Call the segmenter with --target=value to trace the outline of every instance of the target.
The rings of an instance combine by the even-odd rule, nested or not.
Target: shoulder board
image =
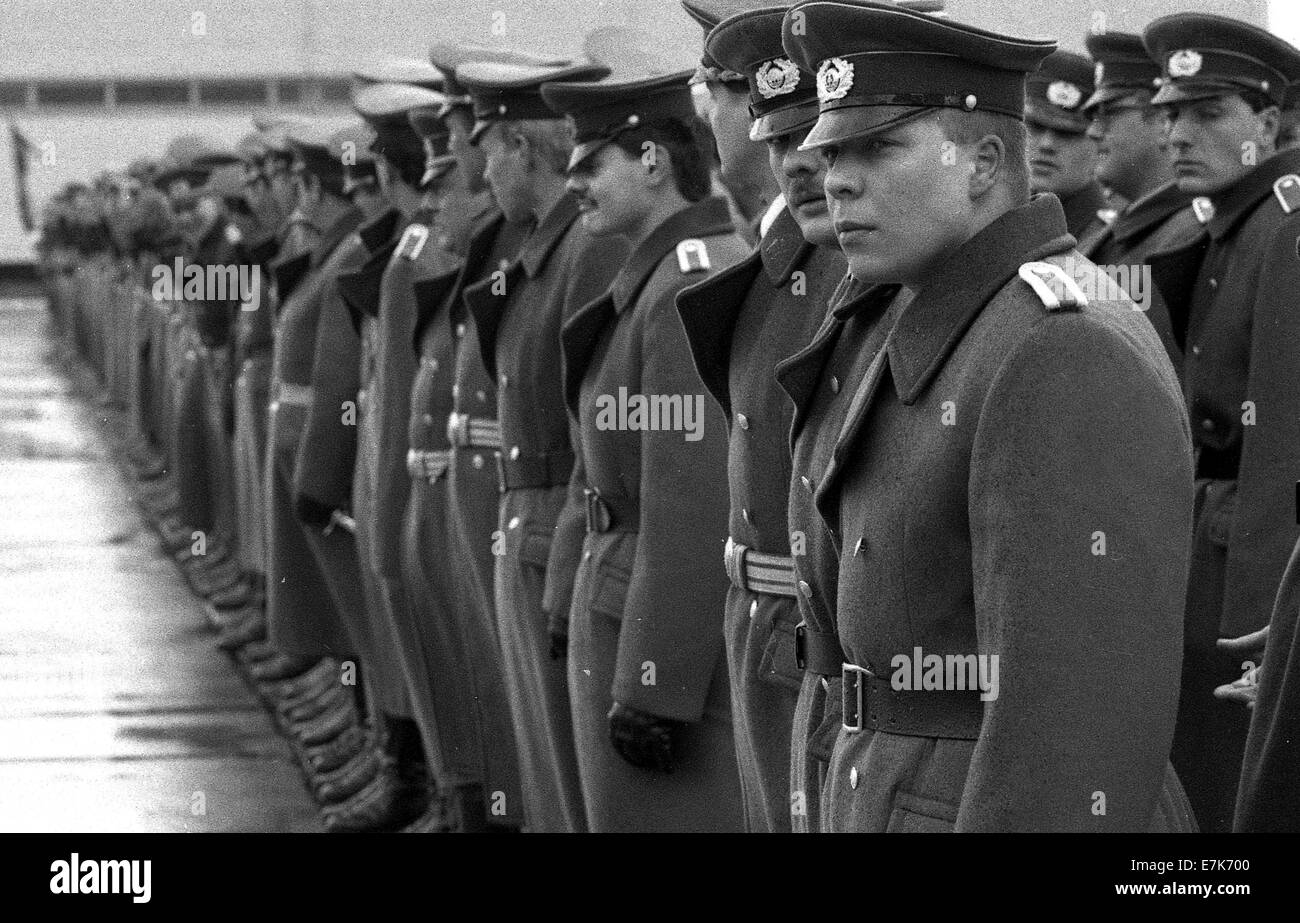
[[[1215,214],[1215,208],[1211,199],[1207,197],[1201,196],[1193,199],[1192,204],[1193,211],[1199,223],[1203,225],[1209,223],[1213,218]]]
[[[231,245],[238,245],[243,239],[243,235],[239,228],[233,224],[229,224],[225,226],[224,235],[226,242]]]
[[[1049,262],[1034,261],[1023,264],[1019,269],[1019,277],[1025,281],[1039,298],[1048,312],[1075,310],[1088,304],[1087,298],[1074,279],[1060,267]]]
[[[1300,177],[1295,174],[1288,174],[1277,179],[1273,186],[1274,193],[1285,213],[1290,214],[1300,208]]]
[[[676,248],[676,254],[680,271],[684,274],[709,270],[711,266],[706,246],[703,240],[695,238],[680,241]]]
[[[404,231],[396,251],[398,256],[409,261],[413,261],[417,259],[427,241],[429,234],[429,228],[422,224],[415,223],[408,226]]]

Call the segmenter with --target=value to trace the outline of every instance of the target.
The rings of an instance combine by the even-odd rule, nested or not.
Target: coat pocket
[[[954,831],[958,808],[947,803],[906,792],[900,791],[895,801],[886,830],[889,833],[950,833]]]
[[[595,588],[592,596],[591,609],[616,620],[622,620],[626,603],[630,578],[629,574],[607,563],[602,563],[597,566],[595,578]]]
[[[802,685],[803,671],[799,669],[796,658],[795,624],[778,617],[773,619],[771,631],[764,648],[758,671],[761,678],[771,683],[797,692]]]

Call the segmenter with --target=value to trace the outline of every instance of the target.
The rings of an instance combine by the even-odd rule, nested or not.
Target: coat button
[[[480,390],[476,392],[477,400],[482,403],[486,401],[486,394],[484,390]]]
[[[810,584],[806,581],[800,580],[798,584],[799,591],[806,598],[811,600],[812,596],[812,590]]]
[[[466,325],[463,323],[458,323],[455,328],[455,335],[458,339],[464,337],[466,329]]]
[[[1218,286],[1218,282],[1216,278],[1212,277],[1209,280],[1209,285],[1212,290],[1217,290]]]
[[[458,384],[453,384],[451,391],[452,397],[454,401],[459,399],[459,394],[460,390]]]
[[[422,415],[421,419],[423,424],[429,426],[433,425],[434,420],[432,415],[427,413]]]
[[[805,476],[801,476],[800,480],[802,485],[806,491],[811,492],[813,488],[812,483],[809,477]]]
[[[1199,344],[1197,344],[1192,346],[1191,350],[1192,350],[1193,355],[1199,356],[1201,353],[1201,348]]]
[[[485,460],[481,454],[475,454],[472,459],[472,464],[475,469],[481,470],[485,464]]]
[[[499,377],[499,387],[503,389],[507,388],[509,380],[508,375],[503,372]]]
[[[508,524],[508,529],[512,530],[518,528],[521,520],[519,516],[515,516],[511,518]]]
[[[589,561],[592,555],[591,551],[588,550],[583,552],[582,561]]]
[[[832,376],[830,380],[830,387],[833,394],[838,394],[840,390],[840,382],[837,376]]]
[[[751,600],[751,605],[749,611],[749,617],[751,620],[755,618],[757,614],[758,608],[758,603],[757,599]]]
[[[1201,423],[1202,429],[1206,431],[1213,431],[1215,428],[1215,424],[1213,420],[1209,418],[1204,418]]]
[[[520,456],[521,452],[520,447],[516,445],[510,449],[509,456],[511,460],[517,460]]]
[[[850,787],[855,790],[858,786],[859,774],[856,766],[851,768],[849,776]]]
[[[746,415],[742,413],[737,413],[736,419],[738,424],[742,430],[749,430],[749,421]]]

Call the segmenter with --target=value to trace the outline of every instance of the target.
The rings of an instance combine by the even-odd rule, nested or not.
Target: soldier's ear
[[[970,174],[969,185],[971,200],[979,199],[998,183],[1006,181],[1009,167],[1006,144],[1002,138],[995,134],[988,134],[969,147],[968,152],[958,154],[966,158]]]
[[[1270,105],[1257,113],[1260,129],[1260,141],[1266,141],[1276,148],[1281,122],[1280,108],[1275,105]]]

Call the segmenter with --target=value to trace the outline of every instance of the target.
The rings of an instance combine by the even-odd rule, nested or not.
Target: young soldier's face
[[[640,158],[634,157],[613,144],[607,144],[590,156],[569,173],[567,188],[577,199],[584,228],[595,236],[625,234],[638,225],[645,210],[645,197],[650,194],[645,184],[646,168]]]
[[[1097,159],[1096,145],[1085,133],[1067,133],[1029,121],[1027,125],[1028,159],[1030,171],[1030,186],[1034,192],[1049,192],[1061,197],[1071,195],[1093,182]]]
[[[478,141],[485,158],[484,177],[491,188],[495,200],[509,221],[518,222],[527,220],[532,214],[532,205],[528,185],[529,165],[525,163],[524,150],[517,135],[502,123],[496,123],[483,134]]]
[[[1165,109],[1170,154],[1176,179],[1182,191],[1199,195],[1211,194],[1231,186],[1273,153],[1274,140],[1271,132],[1276,123],[1276,107],[1256,114],[1239,94],[1167,105]]]
[[[767,140],[770,167],[785,198],[787,207],[798,223],[805,240],[817,246],[837,246],[838,242],[831,218],[824,187],[826,169],[824,160],[817,151],[799,151],[798,147],[808,135],[808,128]]]
[[[1088,131],[1097,148],[1096,178],[1102,184],[1132,198],[1126,187],[1134,176],[1151,174],[1153,170],[1160,171],[1167,163],[1167,145],[1162,116],[1137,99],[1120,99],[1098,105],[1092,114],[1092,121]]]
[[[970,170],[959,146],[956,159],[943,156],[953,148],[937,118],[922,118],[880,134],[850,140],[820,148],[828,166],[824,184],[837,237],[855,279],[865,282],[903,283],[917,288],[927,280],[932,267],[968,238],[973,207],[970,192]]]

